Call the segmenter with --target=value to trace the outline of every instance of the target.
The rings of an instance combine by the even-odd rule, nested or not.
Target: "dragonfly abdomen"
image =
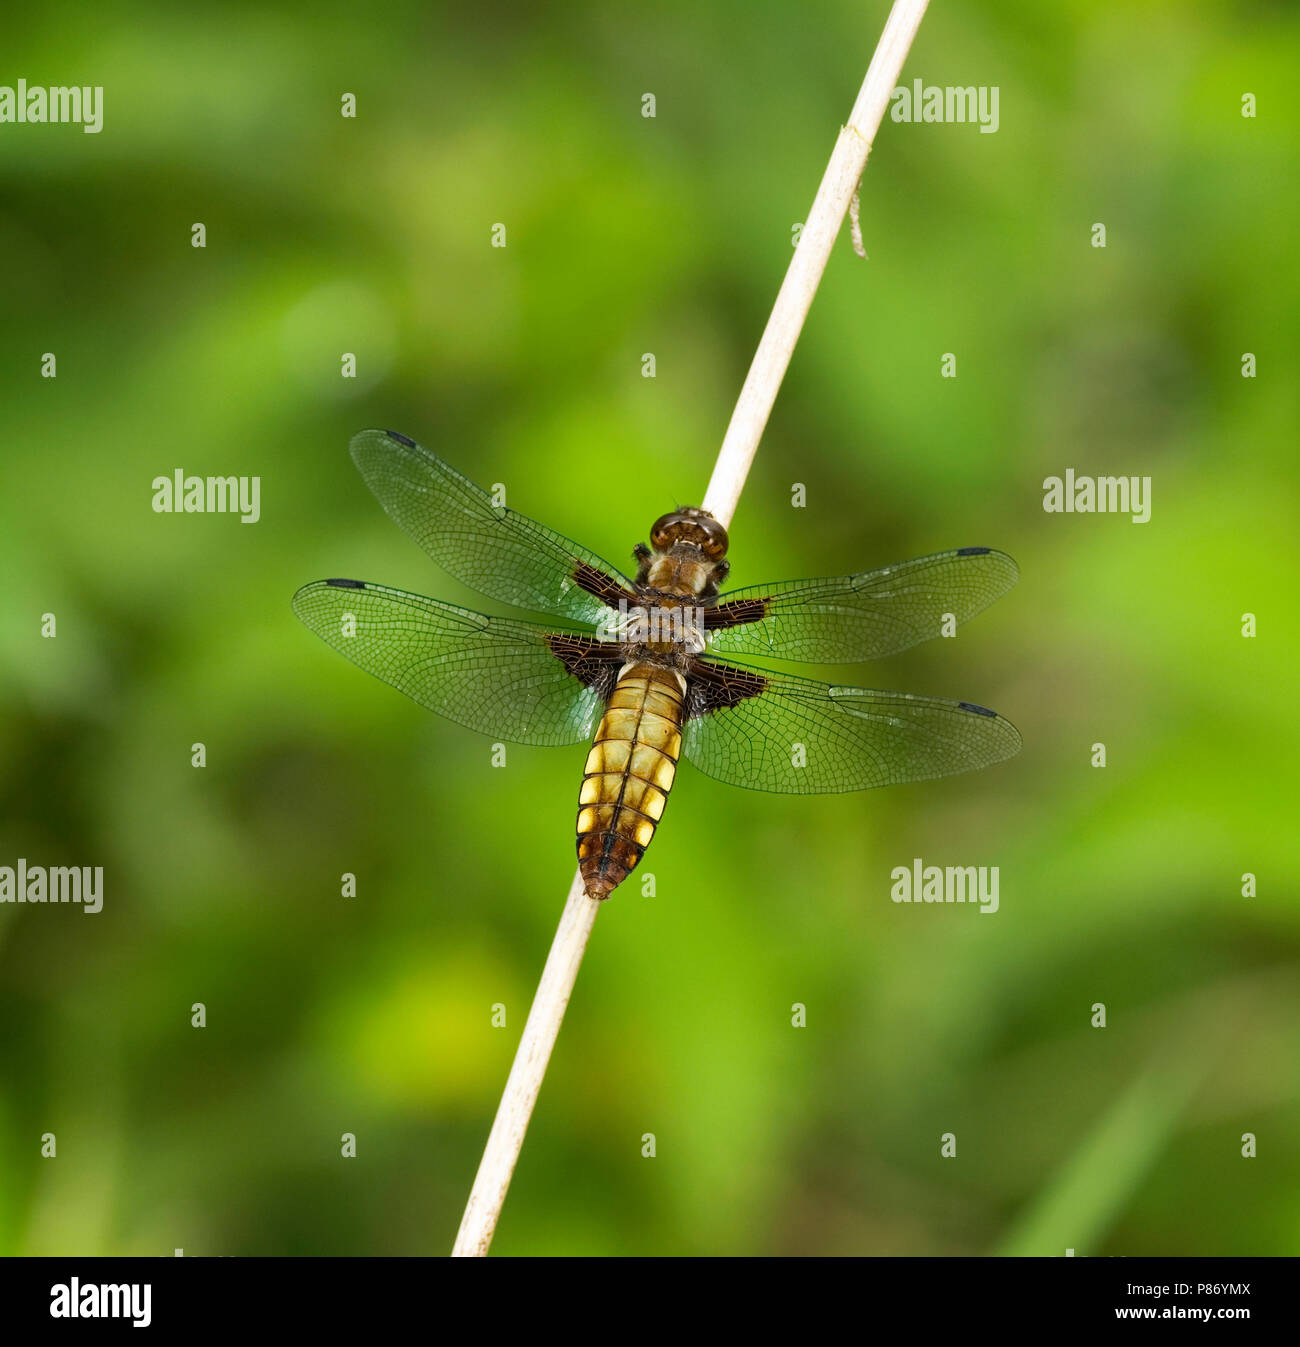
[[[605,710],[588,757],[580,794],[577,846],[581,872],[589,898],[604,899],[634,870],[651,840],[671,789],[681,748],[685,680],[680,674],[643,661],[625,664]]]

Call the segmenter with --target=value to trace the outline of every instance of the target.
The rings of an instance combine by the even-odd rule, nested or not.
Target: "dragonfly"
[[[384,510],[442,569],[485,596],[547,621],[490,615],[367,581],[330,578],[306,585],[293,598],[293,609],[306,626],[359,667],[433,712],[497,740],[528,745],[589,745],[578,801],[577,851],[585,892],[592,900],[605,900],[639,864],[662,818],[681,759],[728,785],[781,794],[841,793],[942,777],[997,764],[1018,752],[1021,738],[1009,720],[973,702],[820,682],[732,658],[838,665],[876,659],[907,649],[975,616],[1016,584],[1019,572],[1012,557],[986,546],[963,547],[856,574],[767,584],[720,592],[730,572],[728,533],[720,521],[700,507],[678,507],[655,520],[628,576],[591,551],[501,503],[418,442],[392,430],[371,429],[351,439],[351,457]]]

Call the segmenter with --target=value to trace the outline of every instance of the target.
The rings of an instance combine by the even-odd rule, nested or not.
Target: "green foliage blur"
[[[441,574],[384,515],[350,464],[347,439],[372,424],[406,431],[528,513],[621,564],[664,508],[698,500],[804,215],[885,20],[884,0],[696,5],[72,5],[9,10],[0,83],[104,85],[104,128],[0,125],[0,362],[5,425],[0,513],[0,864],[103,865],[104,911],[0,906],[0,1251],[13,1254],[439,1254],[448,1250],[574,866],[573,822],[584,751],[513,748],[495,769],[488,740],[432,716],[346,663],[293,620],[288,600],[306,580],[353,575],[500,612]],[[839,798],[778,798],[719,786],[685,766],[649,857],[656,897],[631,880],[601,912],[499,1229],[498,1254],[1300,1253],[1300,919],[1296,883],[1297,277],[1293,211],[1300,18],[1281,4],[934,4],[904,78],[1000,88],[1000,126],[884,124],[861,188],[866,263],[840,238],[732,528],[733,584],[864,569],[952,546],[991,544],[1019,559],[1021,585],[955,638],[826,678],[973,699],[1009,715],[1025,736],[1020,757],[981,775]],[[894,905],[889,871],[912,862],[1001,866],[1001,911]],[[1041,480],[1065,472],[1152,476],[1153,518],[1045,514]],[[175,472],[261,476],[262,518],[153,512],[151,481]]]

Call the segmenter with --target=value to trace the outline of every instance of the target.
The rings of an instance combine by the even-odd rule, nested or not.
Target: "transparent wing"
[[[992,765],[1016,754],[1022,741],[1015,727],[994,712],[970,703],[903,693],[833,685],[709,659],[697,660],[690,676],[683,752],[705,774],[732,785],[785,794],[837,793],[936,778]]]
[[[307,585],[293,597],[294,612],[315,633],[359,667],[397,688],[421,705],[471,729],[511,742],[536,745],[564,745],[591,739],[621,663],[620,648],[580,633],[554,632],[525,621],[490,617],[411,593],[358,581],[328,580]]]
[[[886,656],[939,635],[946,615],[952,614],[958,624],[970,619],[1012,588],[1018,579],[1018,567],[1010,556],[986,547],[957,549],[854,575],[757,586],[727,593],[706,616],[710,653],[758,655],[793,661],[824,663],[849,663]]]
[[[433,453],[397,432],[376,429],[361,432],[351,440],[351,454],[365,481],[390,517],[449,573],[481,593],[523,609],[552,614],[597,625],[629,587],[629,580],[600,557],[519,513],[493,504],[488,493],[454,470]]]

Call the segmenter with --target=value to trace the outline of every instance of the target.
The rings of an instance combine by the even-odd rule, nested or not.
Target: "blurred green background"
[[[621,564],[661,510],[698,499],[803,218],[888,10],[860,0],[794,10],[787,4],[517,6],[46,6],[6,14],[2,83],[105,85],[105,129],[0,125],[0,365],[6,418],[0,520],[0,863],[103,865],[105,909],[0,907],[0,1248],[9,1253],[318,1254],[447,1252],[570,878],[582,750],[516,749],[494,770],[488,740],[435,718],[346,663],[293,620],[289,596],[312,578],[356,575],[499,612],[441,574],[379,510],[346,456],[350,434],[373,424],[405,430],[523,510]],[[1000,127],[884,124],[861,191],[867,263],[839,241],[731,531],[734,584],[861,569],[956,545],[997,545],[1019,559],[1021,586],[953,640],[827,677],[981,701],[1019,724],[1023,754],[986,774],[844,798],[781,798],[734,790],[684,768],[651,853],[657,897],[630,882],[601,913],[500,1226],[495,1253],[1295,1253],[1300,1250],[1300,915],[1296,887],[1296,281],[1294,207],[1300,18],[1280,3],[1038,4],[932,5],[904,78],[1000,88]],[[893,905],[889,870],[913,859],[1001,867],[1001,911]],[[1044,514],[1041,479],[1066,471],[1153,477],[1153,519]],[[152,478],[175,472],[261,476],[262,520],[152,512]]]

